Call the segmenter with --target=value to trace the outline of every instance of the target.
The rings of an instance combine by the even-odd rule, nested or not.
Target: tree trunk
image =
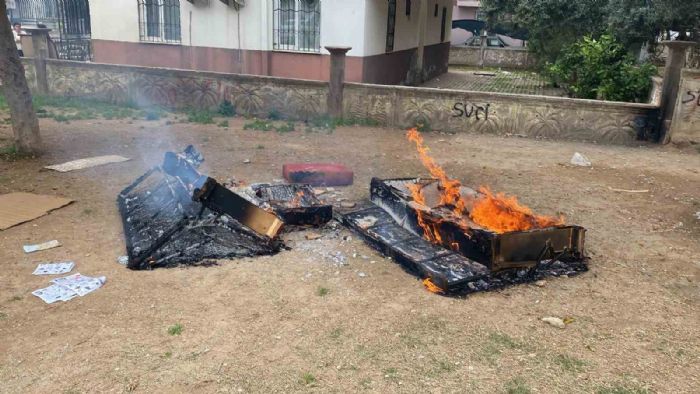
[[[9,105],[16,148],[19,152],[32,154],[39,153],[41,145],[38,120],[32,104],[32,97],[26,79],[23,65],[20,60],[9,21],[7,17],[6,4],[5,0],[0,0],[0,79],[3,85],[3,92]]]

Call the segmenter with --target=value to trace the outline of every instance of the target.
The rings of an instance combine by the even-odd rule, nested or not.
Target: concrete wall
[[[199,108],[206,109],[214,109],[225,99],[232,102],[241,115],[266,116],[273,109],[289,118],[304,120],[320,116],[327,112],[327,104],[328,86],[325,82],[267,77],[142,67],[50,60],[46,62],[49,91],[50,95],[90,98],[115,103],[135,103],[139,105],[156,105],[177,109]]]
[[[678,101],[677,101],[671,127],[671,141],[678,143],[700,143],[700,70],[683,69],[680,85]]]
[[[488,67],[497,67],[515,69],[527,69],[532,68],[535,64],[535,59],[526,48],[490,48],[486,47],[483,53],[483,66]],[[477,47],[451,46],[450,51],[449,65],[479,66],[481,57],[481,48]]]
[[[371,119],[388,126],[406,128],[422,123],[435,130],[454,132],[476,132],[503,135],[515,135],[616,144],[633,144],[652,135],[654,120],[658,115],[658,106],[649,104],[634,104],[539,96],[474,92],[351,83],[345,85],[343,112],[346,118]],[[92,98],[115,103],[135,102],[142,105],[159,105],[172,108],[215,108],[225,99],[230,100],[242,115],[266,116],[273,109],[293,119],[308,119],[327,114],[328,85],[324,82],[243,75],[49,60],[47,66],[49,93],[55,95]],[[699,94],[691,100],[685,95],[682,115],[696,123],[685,123],[685,130],[697,130],[697,97],[700,97],[700,80],[692,79],[694,85],[685,85]],[[24,64],[31,85],[36,87],[30,59],[25,59]]]
[[[373,119],[387,126],[407,128],[420,124],[428,125],[433,130],[453,132],[473,132],[503,135],[519,135],[529,137],[583,141],[613,144],[634,144],[653,135],[653,123],[659,107],[651,104],[636,104],[526,95],[456,91],[449,90],[349,83],[345,86],[344,112],[346,118]]]

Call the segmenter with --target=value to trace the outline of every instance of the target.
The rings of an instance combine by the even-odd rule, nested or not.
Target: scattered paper
[[[53,279],[51,282],[55,284],[71,290],[81,297],[101,287],[105,282],[107,278],[103,276],[99,277],[92,277],[84,276],[78,273],[65,277]]]
[[[66,198],[54,196],[20,192],[6,194],[0,195],[0,230],[4,230],[22,223],[30,221],[47,214],[51,211],[65,206],[73,202]]]
[[[109,155],[105,156],[101,156],[93,157],[71,161],[65,163],[54,165],[44,167],[44,168],[62,172],[66,172],[99,166],[112,163],[117,163],[130,160],[131,159],[116,155]]]
[[[51,286],[33,291],[32,294],[40,298],[44,301],[49,304],[59,301],[67,301],[77,296],[75,292],[69,289],[59,285],[53,284]]]
[[[66,262],[47,263],[43,264],[39,264],[33,273],[33,275],[54,275],[68,273],[74,268],[75,264],[73,261],[64,261]]]
[[[575,152],[570,162],[571,164],[579,166],[588,167],[592,166],[592,164],[590,160],[585,156],[578,152]]]
[[[123,256],[119,256],[117,260],[118,263],[122,265],[128,265],[129,259],[128,260],[128,256],[125,255]]]
[[[53,248],[61,246],[60,242],[56,240],[46,242],[42,243],[33,245],[25,245],[24,244],[23,249],[25,253],[31,253],[44,250]]]

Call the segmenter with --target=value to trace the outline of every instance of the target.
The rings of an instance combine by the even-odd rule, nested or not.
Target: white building
[[[448,62],[453,0],[108,0],[90,0],[93,58],[94,62],[165,67],[322,80],[328,80],[330,57],[324,46],[350,46],[346,67],[346,81],[394,84],[408,81],[409,69],[422,66],[424,79],[446,72]]]

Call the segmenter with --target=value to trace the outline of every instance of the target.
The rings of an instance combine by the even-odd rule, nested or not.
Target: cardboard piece
[[[113,163],[117,163],[130,160],[131,159],[116,155],[107,155],[81,159],[67,162],[65,163],[54,165],[44,167],[44,168],[62,172],[66,172],[88,168]]]
[[[19,192],[0,195],[0,230],[4,230],[19,224],[30,221],[47,214],[51,211],[67,205],[73,202],[73,200],[61,197]]]

